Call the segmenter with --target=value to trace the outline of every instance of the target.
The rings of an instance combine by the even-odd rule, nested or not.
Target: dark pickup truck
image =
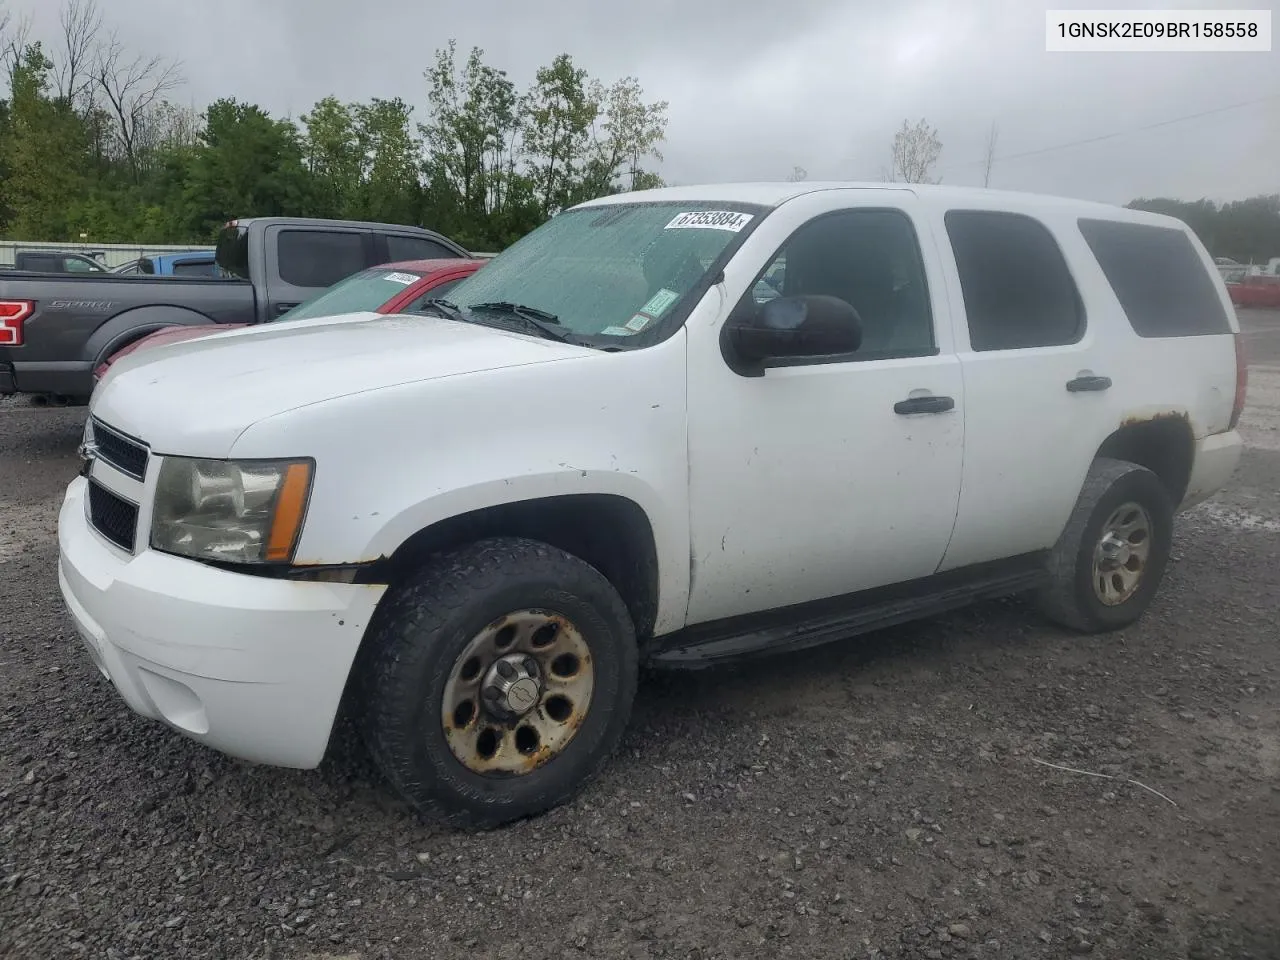
[[[92,370],[105,358],[131,342],[164,326],[201,324],[258,323],[272,320],[343,278],[381,262],[468,257],[468,251],[435,232],[416,227],[375,223],[289,218],[253,218],[229,222],[220,233],[216,250],[218,278],[110,275],[58,276],[33,272],[0,271],[0,395],[31,392],[58,403],[86,403],[94,384]]]
[[[109,272],[107,267],[96,258],[81,253],[40,250],[20,250],[15,253],[15,262],[12,266],[0,265],[0,270],[51,273],[103,274]]]

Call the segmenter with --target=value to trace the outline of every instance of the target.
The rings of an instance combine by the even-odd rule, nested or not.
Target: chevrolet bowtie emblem
[[[98,449],[97,445],[91,442],[82,442],[77,449],[78,455],[82,462],[79,473],[83,476],[88,476],[92,466],[92,464],[98,453]]]

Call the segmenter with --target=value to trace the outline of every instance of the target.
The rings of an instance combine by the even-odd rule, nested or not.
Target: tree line
[[[0,236],[30,240],[207,244],[226,219],[274,215],[378,220],[431,226],[474,250],[499,250],[565,207],[595,196],[662,185],[652,166],[662,159],[668,103],[647,101],[637,78],[627,76],[606,86],[562,54],[537,71],[531,85],[523,91],[477,47],[463,55],[452,40],[436,52],[424,75],[423,98],[416,106],[398,97],[351,103],[327,96],[298,118],[277,118],[256,104],[221,98],[201,110],[180,105],[181,63],[133,50],[106,21],[95,0],[63,0],[56,38],[34,38],[29,23],[8,16],[0,2]],[[1255,263],[1280,255],[1280,194],[1218,204],[1208,200],[1136,199],[1128,206],[1171,214],[1188,222],[1214,255]],[[897,131],[884,179],[932,183],[943,146],[936,130],[922,119]],[[990,181],[997,139],[994,125],[988,138],[984,183]],[[788,179],[804,180],[809,174],[797,165]]]
[[[110,28],[95,0],[65,0],[56,39],[34,38],[29,23],[7,16],[0,2],[0,236],[31,240],[208,244],[219,226],[234,217],[279,215],[373,220],[429,226],[476,250],[501,249],[566,206],[602,195],[663,184],[651,166],[662,158],[668,103],[647,101],[636,77],[625,77],[608,85],[590,76],[564,53],[539,70],[523,92],[477,48],[462,56],[453,41],[437,51],[425,75],[425,98],[418,108],[398,97],[351,103],[327,96],[298,118],[276,118],[259,105],[226,98],[197,111],[176,100],[183,83],[180,63],[134,51]]]

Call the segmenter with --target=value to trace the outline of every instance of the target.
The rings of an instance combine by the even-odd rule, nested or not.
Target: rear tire
[[[599,772],[622,740],[637,686],[638,654],[632,621],[618,592],[599,571],[568,553],[536,541],[506,538],[481,541],[432,558],[409,583],[394,589],[379,608],[357,676],[357,724],[374,761],[391,785],[423,815],[459,824],[488,827],[540,813],[570,800]]]
[[[1041,612],[1056,623],[1081,632],[1098,633],[1120,629],[1137,621],[1149,606],[1161,583],[1171,549],[1173,508],[1167,489],[1152,471],[1131,462],[1099,457],[1090,469],[1070,519],[1049,558],[1049,583],[1037,593]]]

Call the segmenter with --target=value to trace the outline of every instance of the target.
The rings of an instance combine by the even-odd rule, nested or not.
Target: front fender
[[[536,499],[579,494],[613,495],[634,502],[650,520],[660,569],[656,633],[682,625],[689,589],[688,473],[683,335],[647,349],[504,368],[363,392],[289,411],[251,425],[233,444],[232,457],[312,457],[317,470],[295,561],[301,564],[348,564],[391,555],[414,534],[441,521],[477,510]]]

